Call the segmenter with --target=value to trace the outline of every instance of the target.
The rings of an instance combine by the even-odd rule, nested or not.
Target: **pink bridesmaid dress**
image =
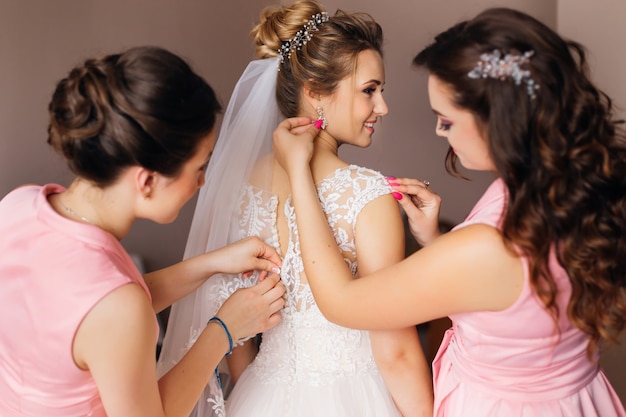
[[[509,417],[603,417],[626,416],[623,405],[597,363],[597,356],[591,362],[587,355],[588,337],[568,320],[566,310],[572,287],[566,273],[553,256],[550,266],[559,290],[557,304],[560,312],[557,333],[554,321],[532,290],[529,281],[528,262],[524,262],[525,274],[523,288],[519,297],[507,310],[495,312],[483,311],[450,316],[453,325],[446,333],[433,364],[435,399],[435,416],[460,417],[488,416]],[[495,180],[465,220],[456,229],[472,224],[480,223],[498,227],[506,200],[506,190],[502,180]]]
[[[97,387],[90,372],[80,369],[74,361],[72,350],[75,334],[83,319],[102,298],[119,287],[133,283],[142,287],[150,299],[150,295],[141,274],[130,257],[116,238],[98,227],[69,220],[59,215],[46,200],[49,195],[62,192],[64,188],[58,185],[50,184],[42,187],[34,186],[21,187],[8,194],[0,203],[0,218],[5,219],[0,225],[0,280],[2,287],[0,294],[0,417],[107,417]],[[155,346],[158,333],[158,325],[155,317]]]

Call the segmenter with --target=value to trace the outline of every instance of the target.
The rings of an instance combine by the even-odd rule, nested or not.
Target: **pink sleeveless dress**
[[[596,362],[589,361],[586,354],[588,337],[567,320],[566,307],[572,291],[567,274],[553,257],[550,266],[560,291],[557,302],[560,311],[559,334],[555,332],[555,323],[529,285],[528,264],[524,263],[525,277],[522,291],[517,301],[506,310],[498,312],[473,312],[451,316],[452,328],[447,331],[433,364],[435,399],[435,416],[457,417],[557,417],[625,417],[626,413],[617,395]],[[459,228],[472,224],[480,223],[498,227],[506,200],[505,186],[501,180],[496,180],[488,189]]]
[[[64,190],[60,185],[22,187],[8,194],[0,203],[0,357],[0,416],[5,417],[102,417],[106,416],[96,385],[90,373],[79,369],[73,361],[72,348],[75,332],[85,316],[103,297],[120,286],[130,283],[139,284],[150,295],[141,275],[127,253],[112,235],[94,226],[74,222],[57,214],[48,203],[47,196]],[[155,343],[157,328],[155,323]]]

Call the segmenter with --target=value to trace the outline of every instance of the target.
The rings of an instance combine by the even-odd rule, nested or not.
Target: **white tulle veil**
[[[206,181],[199,194],[184,254],[185,259],[219,248],[238,239],[237,220],[238,202],[240,191],[250,176],[259,158],[272,152],[272,132],[283,118],[277,108],[275,92],[278,58],[251,61],[235,86],[225,113],[214,151],[206,172]],[[181,359],[229,294],[225,290],[233,276],[221,274],[212,277],[200,288],[172,306],[157,368],[160,377]],[[192,415],[200,417],[222,416],[221,391],[214,377],[207,386]],[[253,178],[255,185],[269,189],[271,182],[271,169],[260,170],[256,169]]]

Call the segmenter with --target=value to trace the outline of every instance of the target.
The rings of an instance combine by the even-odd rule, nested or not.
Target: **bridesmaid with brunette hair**
[[[204,183],[205,168],[215,143],[214,124],[221,108],[211,87],[181,58],[159,47],[136,47],[121,53],[85,60],[58,83],[49,105],[49,144],[63,157],[76,177],[68,188],[57,184],[29,185],[17,188],[0,201],[0,318],[0,415],[8,417],[67,417],[188,416],[219,361],[232,347],[232,339],[253,335],[279,323],[284,287],[278,283],[278,274],[272,274],[256,286],[238,291],[201,328],[186,355],[167,373],[157,380],[154,352],[159,330],[155,314],[204,283],[211,276],[219,272],[278,271],[281,263],[275,250],[253,237],[142,276],[120,242],[137,219],[147,219],[161,224],[173,222],[182,207]]]

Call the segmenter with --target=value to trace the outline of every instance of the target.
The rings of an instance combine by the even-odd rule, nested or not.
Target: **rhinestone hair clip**
[[[278,51],[280,58],[279,67],[285,60],[290,58],[293,51],[300,50],[302,46],[307,44],[308,41],[312,39],[313,33],[318,31],[318,25],[329,21],[330,17],[325,11],[314,15],[308,21],[301,30],[297,32],[293,38],[283,43],[281,47]]]
[[[528,95],[533,99],[536,97],[535,91],[539,89],[539,86],[532,77],[531,72],[527,69],[522,69],[522,67],[527,65],[535,52],[530,50],[522,54],[505,54],[503,57],[501,51],[496,49],[492,52],[482,54],[479,61],[474,69],[467,74],[471,79],[489,78],[503,80],[508,78],[512,78],[517,86],[525,82]]]

